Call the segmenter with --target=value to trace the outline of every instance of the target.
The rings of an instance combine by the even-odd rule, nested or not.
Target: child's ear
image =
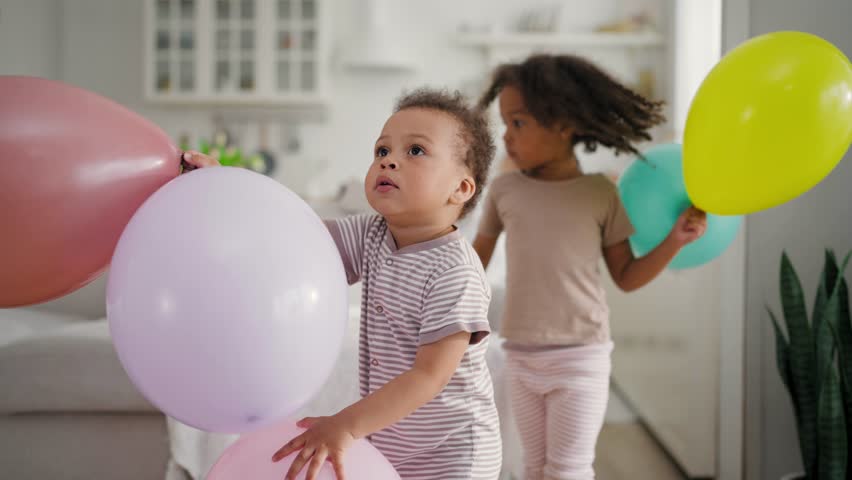
[[[573,126],[563,125],[560,127],[560,131],[559,133],[561,138],[566,141],[570,139],[571,139],[575,132],[575,128]]]
[[[461,181],[456,189],[452,194],[449,200],[451,204],[458,205],[462,205],[472,198],[476,191],[476,187],[474,179],[469,176],[465,176]]]

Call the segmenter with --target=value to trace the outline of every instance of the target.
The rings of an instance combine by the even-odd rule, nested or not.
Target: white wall
[[[674,63],[673,122],[676,140],[682,141],[688,111],[691,101],[704,78],[721,57],[721,24],[722,4],[721,0],[674,0]]]
[[[0,75],[10,74],[39,76],[48,78],[57,79],[61,76],[62,64],[60,45],[62,26],[61,6],[59,0],[0,0]]]
[[[774,335],[764,308],[765,303],[780,313],[778,286],[779,265],[782,249],[788,252],[801,278],[810,311],[823,259],[823,248],[834,248],[840,255],[852,248],[852,157],[848,151],[846,157],[829,177],[815,188],[796,200],[768,211],[752,215],[748,218],[747,259],[747,376],[746,380],[747,410],[747,447],[746,479],[777,480],[781,475],[801,468],[791,404],[787,393],[779,379],[775,362]],[[852,3],[847,0],[749,0],[749,35],[753,36],[773,31],[794,29],[813,33],[830,41],[848,56],[852,56],[852,30],[849,23],[852,18]],[[737,36],[737,32],[727,32],[731,36]]]

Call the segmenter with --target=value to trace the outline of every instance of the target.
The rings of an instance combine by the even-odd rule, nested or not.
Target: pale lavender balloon
[[[287,418],[307,403],[329,376],[339,353],[347,322],[347,286],[340,256],[326,227],[306,203],[280,184],[260,174],[237,168],[215,167],[184,174],[158,190],[136,212],[120,237],[110,268],[107,293],[107,312],[113,343],[126,372],[142,394],[165,413],[186,424],[208,431],[238,433],[249,431]]]

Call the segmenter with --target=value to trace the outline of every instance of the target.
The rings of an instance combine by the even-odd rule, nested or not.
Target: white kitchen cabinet
[[[321,107],[326,103],[327,58],[325,0],[146,0],[145,20],[146,96],[151,101],[180,104],[243,105]]]

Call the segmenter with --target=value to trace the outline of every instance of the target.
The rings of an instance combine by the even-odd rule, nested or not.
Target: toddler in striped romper
[[[500,473],[502,456],[499,423],[486,356],[490,328],[486,317],[491,294],[480,260],[468,241],[458,232],[455,223],[473,208],[484,186],[495,148],[482,112],[469,108],[459,94],[423,89],[401,98],[378,138],[365,182],[366,197],[378,215],[357,216],[326,222],[338,248],[350,284],[361,281],[363,285],[359,354],[359,381],[362,400],[329,417],[303,419],[298,424],[307,431],[287,443],[273,455],[273,462],[299,451],[285,478],[292,480],[307,467],[306,480],[313,480],[326,460],[332,464],[338,479],[345,479],[344,450],[356,439],[366,437],[384,454],[404,480],[496,480]],[[185,152],[182,159],[191,168],[219,165],[215,159],[197,152]]]
[[[300,450],[286,478],[291,480],[305,467],[311,480],[325,461],[331,462],[339,478],[345,478],[344,451],[354,439],[366,437],[391,461],[403,480],[497,479],[501,466],[501,440],[490,375],[485,362],[489,330],[486,314],[491,294],[479,257],[453,224],[473,207],[484,185],[495,147],[482,114],[467,107],[460,95],[422,89],[401,99],[394,113],[386,123],[375,146],[374,160],[367,173],[365,186],[368,202],[379,213],[326,222],[340,253],[350,283],[363,282],[359,355],[361,400],[330,417],[303,419],[299,425],[309,429],[276,452],[274,461]]]

